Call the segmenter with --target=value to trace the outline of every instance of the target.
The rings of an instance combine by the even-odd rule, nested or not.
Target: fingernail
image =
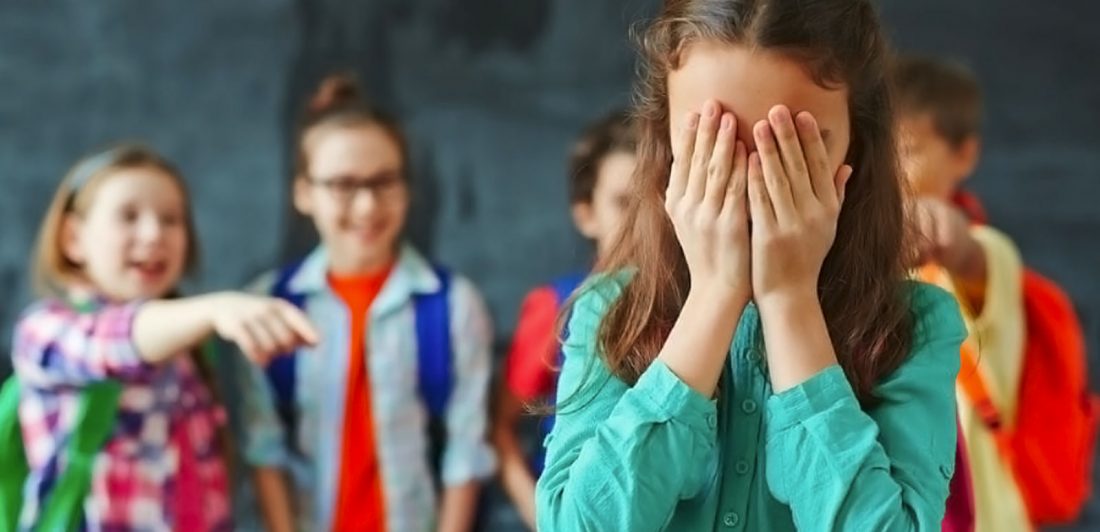
[[[754,129],[756,136],[761,139],[766,139],[771,132],[771,128],[770,124],[766,121],[760,121]]]
[[[693,112],[689,112],[686,117],[685,123],[685,127],[689,129],[693,129],[698,126],[699,119],[699,115]]]
[[[712,100],[708,100],[704,107],[704,113],[708,118],[712,118],[717,115],[717,104]]]
[[[787,125],[791,123],[791,116],[789,110],[785,107],[780,106],[775,113],[775,117],[779,123]]]
[[[726,112],[722,117],[720,126],[722,130],[727,130],[731,129],[733,120],[732,115]]]

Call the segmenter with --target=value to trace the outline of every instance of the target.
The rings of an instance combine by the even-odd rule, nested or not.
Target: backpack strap
[[[0,477],[0,532],[14,532],[17,528],[22,507],[24,482],[29,472],[18,414],[18,406],[20,399],[20,384],[15,374],[4,380],[3,386],[0,390],[0,469],[4,472]]]
[[[413,299],[418,353],[418,391],[428,413],[429,459],[436,488],[441,489],[442,456],[445,448],[447,435],[445,413],[454,386],[453,365],[453,351],[450,324],[449,296],[452,280],[451,272],[437,265],[434,270],[441,287],[435,292],[415,295]]]
[[[101,381],[86,386],[82,391],[76,418],[77,422],[66,448],[66,465],[44,504],[36,528],[42,530],[75,530],[83,514],[82,507],[92,481],[94,460],[116,425],[119,399],[122,388],[117,381]]]
[[[587,273],[575,272],[570,274],[562,276],[552,281],[550,285],[556,296],[559,308],[563,307],[568,300],[584,281],[587,277]]]
[[[296,398],[297,376],[297,350],[273,358],[265,370],[268,381],[273,392],[276,410],[286,431],[287,448],[293,451],[297,449],[297,415]],[[300,309],[304,309],[305,295],[291,291],[289,285],[305,261],[298,261],[280,270],[270,291],[271,296],[280,298],[292,304]]]
[[[1002,414],[993,399],[979,365],[980,353],[970,339],[965,339],[960,348],[961,363],[956,383],[972,404],[983,424],[993,435],[1002,457],[1008,457],[1010,450],[1009,434],[1005,428]],[[943,270],[935,266],[929,265],[918,269],[918,276],[922,281],[942,287],[948,280]]]

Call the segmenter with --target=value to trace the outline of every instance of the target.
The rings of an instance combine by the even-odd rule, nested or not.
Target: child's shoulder
[[[31,323],[44,318],[53,318],[71,316],[75,317],[79,314],[78,309],[69,301],[63,298],[57,297],[47,297],[35,301],[24,308],[19,317],[19,324],[27,323]]]
[[[631,269],[613,272],[596,273],[586,279],[577,290],[574,302],[570,309],[572,316],[569,328],[574,329],[576,324],[585,324],[594,329],[610,309],[612,305],[622,294],[624,289],[630,282],[635,274]]]
[[[952,294],[940,287],[923,282],[912,280],[905,283],[911,314],[913,318],[912,352],[916,352],[927,345],[946,340],[956,340],[960,343],[967,337],[967,331],[958,301]],[[951,355],[957,359],[957,351]]]

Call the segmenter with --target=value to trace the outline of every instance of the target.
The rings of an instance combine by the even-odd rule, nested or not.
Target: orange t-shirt
[[[390,273],[391,267],[378,273],[360,276],[340,277],[330,274],[328,280],[331,288],[347,307],[350,328],[349,333],[348,372],[342,440],[341,467],[334,521],[334,531],[349,531],[380,532],[385,530],[385,505],[380,468],[376,452],[374,423],[371,408],[371,390],[367,371],[365,347],[368,311]]]

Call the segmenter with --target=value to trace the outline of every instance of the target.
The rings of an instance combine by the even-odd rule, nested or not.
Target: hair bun
[[[307,109],[311,113],[321,113],[360,101],[361,97],[361,90],[358,82],[351,74],[342,73],[329,76],[322,80],[309,102]]]

